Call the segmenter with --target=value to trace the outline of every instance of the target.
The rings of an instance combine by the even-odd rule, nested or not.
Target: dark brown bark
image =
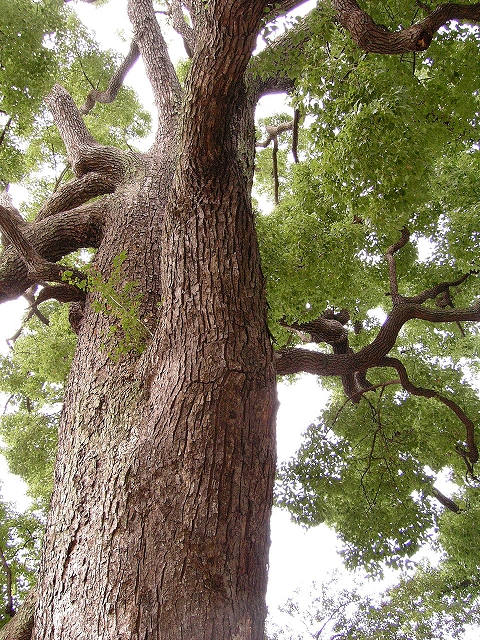
[[[421,21],[409,27],[395,31],[389,31],[385,26],[376,24],[370,16],[363,10],[355,0],[332,0],[332,4],[337,13],[339,21],[344,28],[348,30],[354,42],[362,49],[371,53],[392,54],[399,54],[411,51],[425,51],[430,45],[434,34],[451,20],[465,21],[476,24],[480,21],[480,3],[469,5],[447,3],[440,5]]]
[[[130,160],[98,145],[87,133],[67,95],[58,87],[48,100],[79,181],[115,162],[121,178],[113,193],[102,200],[102,227],[95,267],[107,278],[115,256],[125,250],[124,280],[135,280],[143,294],[140,320],[150,329],[145,352],[141,356],[131,353],[117,362],[107,356],[109,319],[93,311],[88,294],[66,396],[61,428],[53,497],[45,541],[34,638],[170,639],[255,640],[263,637],[269,528],[275,461],[273,423],[276,407],[274,363],[267,328],[263,281],[250,201],[254,151],[253,98],[243,79],[265,3],[232,1],[203,5],[206,30],[198,31],[191,75],[182,99],[178,83],[172,80],[159,32],[153,22],[150,2],[132,0],[130,7],[137,42],[150,74],[157,101],[161,131],[150,154]],[[59,205],[50,203],[49,225],[56,218]]]

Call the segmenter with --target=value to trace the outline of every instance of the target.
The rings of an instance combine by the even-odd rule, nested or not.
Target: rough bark
[[[0,632],[0,640],[30,640],[33,628],[34,613],[37,601],[37,588],[32,588],[28,593],[23,604],[13,618],[9,622]]]
[[[112,194],[102,199],[102,230],[94,266],[107,278],[114,257],[124,250],[128,256],[122,270],[126,281],[135,280],[144,295],[140,319],[152,334],[141,357],[132,353],[115,362],[106,354],[108,319],[94,312],[88,295],[65,401],[55,474],[55,487],[44,546],[34,638],[221,639],[255,640],[263,636],[270,514],[275,463],[273,422],[276,406],[274,365],[267,327],[263,283],[250,199],[254,152],[253,99],[243,80],[265,2],[210,2],[203,11],[207,29],[197,32],[192,72],[183,97],[171,75],[149,2],[134,0],[129,4],[138,45],[150,74],[159,110],[160,131],[150,155],[126,159],[91,139],[68,96],[58,87],[48,100],[79,182],[114,165],[120,179]],[[52,203],[47,219],[50,225],[59,204]]]

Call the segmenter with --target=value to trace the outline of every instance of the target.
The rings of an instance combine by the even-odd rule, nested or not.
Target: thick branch
[[[480,300],[469,308],[463,309],[438,309],[426,308],[419,304],[405,304],[394,307],[373,342],[356,353],[340,354],[325,354],[297,348],[283,349],[276,353],[276,363],[277,375],[287,375],[304,372],[322,376],[339,376],[358,371],[365,371],[369,368],[376,366],[389,352],[394,346],[400,330],[407,321],[415,318],[434,323],[440,323],[472,321],[480,322]]]
[[[37,592],[36,588],[32,588],[27,595],[23,604],[19,609],[15,616],[11,619],[7,625],[0,630],[0,640],[30,640],[33,629],[34,614],[37,600]]]
[[[254,80],[258,86],[256,90],[257,95],[257,99],[264,95],[272,93],[284,92],[289,93],[293,90],[294,85],[294,81],[288,77],[288,68],[285,67],[285,63],[293,53],[297,58],[303,54],[305,46],[311,36],[311,21],[313,13],[312,11],[290,28],[276,38],[262,51],[252,60],[252,67]],[[255,67],[261,67],[264,62],[268,63],[268,69],[274,69],[270,76],[264,79],[260,79],[255,76]]]
[[[103,173],[118,181],[125,173],[134,158],[118,149],[101,145],[92,137],[84,123],[82,116],[69,93],[61,85],[56,84],[45,101],[53,116],[56,125],[65,144],[68,159],[76,176],[79,177],[89,172],[96,172]]]
[[[106,104],[114,101],[124,81],[126,75],[138,59],[140,54],[137,44],[133,40],[129,52],[124,60],[112,77],[106,90],[102,92],[95,89],[89,93],[84,104],[80,109],[80,113],[84,114],[88,114],[97,102]]]
[[[37,214],[36,219],[38,221],[61,212],[70,210],[81,205],[98,196],[113,193],[118,185],[121,181],[121,176],[107,175],[104,173],[90,172],[65,184],[54,193],[50,197]]]
[[[480,22],[480,3],[469,5],[447,3],[439,6],[421,21],[407,28],[392,32],[382,25],[376,24],[370,16],[360,8],[356,0],[332,0],[332,4],[337,12],[339,21],[344,28],[348,30],[354,42],[363,50],[374,53],[389,54],[399,54],[414,51],[424,51],[430,46],[433,36],[439,28],[445,25],[452,19],[476,23]]]
[[[159,132],[165,127],[171,126],[176,118],[181,100],[182,90],[169,55],[167,47],[155,14],[151,0],[128,0],[128,13],[134,32],[134,37],[143,59],[147,76],[150,82],[158,112],[159,120]]]
[[[460,507],[452,500],[446,496],[439,490],[435,487],[433,487],[432,492],[435,498],[444,506],[451,511],[455,513],[461,512]]]
[[[103,228],[104,208],[102,201],[96,201],[71,210],[53,215],[45,219],[27,224],[20,229],[13,224],[7,207],[0,205],[0,220],[5,224],[7,234],[12,240],[12,245],[5,249],[0,258],[0,303],[20,296],[33,284],[47,280],[59,281],[66,267],[54,263],[60,258],[80,248],[99,247]]]
[[[265,148],[269,146],[271,142],[276,140],[281,133],[292,130],[294,122],[292,121],[280,123],[280,124],[275,126],[271,125],[266,126],[267,137],[265,141],[257,143],[257,147]]]
[[[183,13],[181,0],[171,0],[169,3],[169,14],[171,18],[173,28],[182,38],[186,52],[189,58],[192,58],[195,50],[195,35],[194,31],[186,21]]]

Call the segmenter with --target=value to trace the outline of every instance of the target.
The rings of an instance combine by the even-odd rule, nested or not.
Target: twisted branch
[[[356,0],[332,0],[332,4],[337,13],[340,24],[349,32],[354,42],[363,50],[374,53],[389,54],[400,54],[408,52],[423,51],[429,47],[435,33],[451,20],[466,21],[476,23],[480,23],[480,3],[469,5],[458,4],[449,2],[439,6],[421,21],[407,28],[392,32],[388,30],[385,26],[376,24],[370,16],[360,8]]]
[[[97,102],[105,104],[111,103],[115,100],[127,74],[139,58],[140,54],[137,44],[133,40],[129,52],[122,63],[112,77],[106,90],[102,92],[96,89],[92,90],[88,95],[83,106],[80,109],[80,113],[85,115],[88,114]]]
[[[473,465],[479,460],[479,453],[475,442],[474,433],[474,424],[470,419],[458,405],[457,403],[434,390],[415,386],[409,379],[405,366],[397,358],[385,357],[379,362],[378,366],[385,366],[393,368],[397,371],[403,388],[412,395],[428,398],[434,398],[449,408],[459,419],[465,427],[466,431],[466,441],[468,450],[463,452],[470,463],[469,467],[469,471],[473,476]]]

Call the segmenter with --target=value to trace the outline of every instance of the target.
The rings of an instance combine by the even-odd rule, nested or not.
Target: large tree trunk
[[[146,351],[139,357],[132,353],[116,361],[108,357],[108,319],[93,310],[89,295],[66,395],[55,475],[55,487],[46,534],[39,587],[40,597],[34,631],[34,639],[107,639],[258,640],[263,637],[270,518],[275,462],[274,421],[276,408],[275,375],[267,327],[264,289],[250,198],[254,150],[253,103],[241,80],[253,43],[253,36],[242,37],[242,50],[211,59],[237,68],[202,70],[202,53],[192,60],[199,67],[186,91],[180,120],[171,109],[151,155],[132,161],[122,184],[108,200],[102,241],[94,264],[105,278],[120,251],[128,253],[121,271],[126,281],[137,281],[143,296],[140,318],[151,334]],[[219,45],[217,32],[215,46],[231,46],[232,38]],[[213,46],[207,38],[198,48]]]
[[[128,184],[110,200],[109,225],[95,263],[104,274],[121,250],[126,250],[125,279],[138,281],[145,295],[142,316],[155,336],[141,358],[131,355],[114,362],[108,357],[107,320],[87,305],[65,400],[51,511],[46,535],[35,638],[103,638],[261,639],[265,614],[264,600],[274,462],[275,379],[266,323],[262,280],[246,177],[236,156],[228,164],[222,163],[217,174],[193,183],[191,177],[176,180],[174,202],[165,211],[167,188],[172,182],[171,161],[156,160],[145,167],[147,175]]]

